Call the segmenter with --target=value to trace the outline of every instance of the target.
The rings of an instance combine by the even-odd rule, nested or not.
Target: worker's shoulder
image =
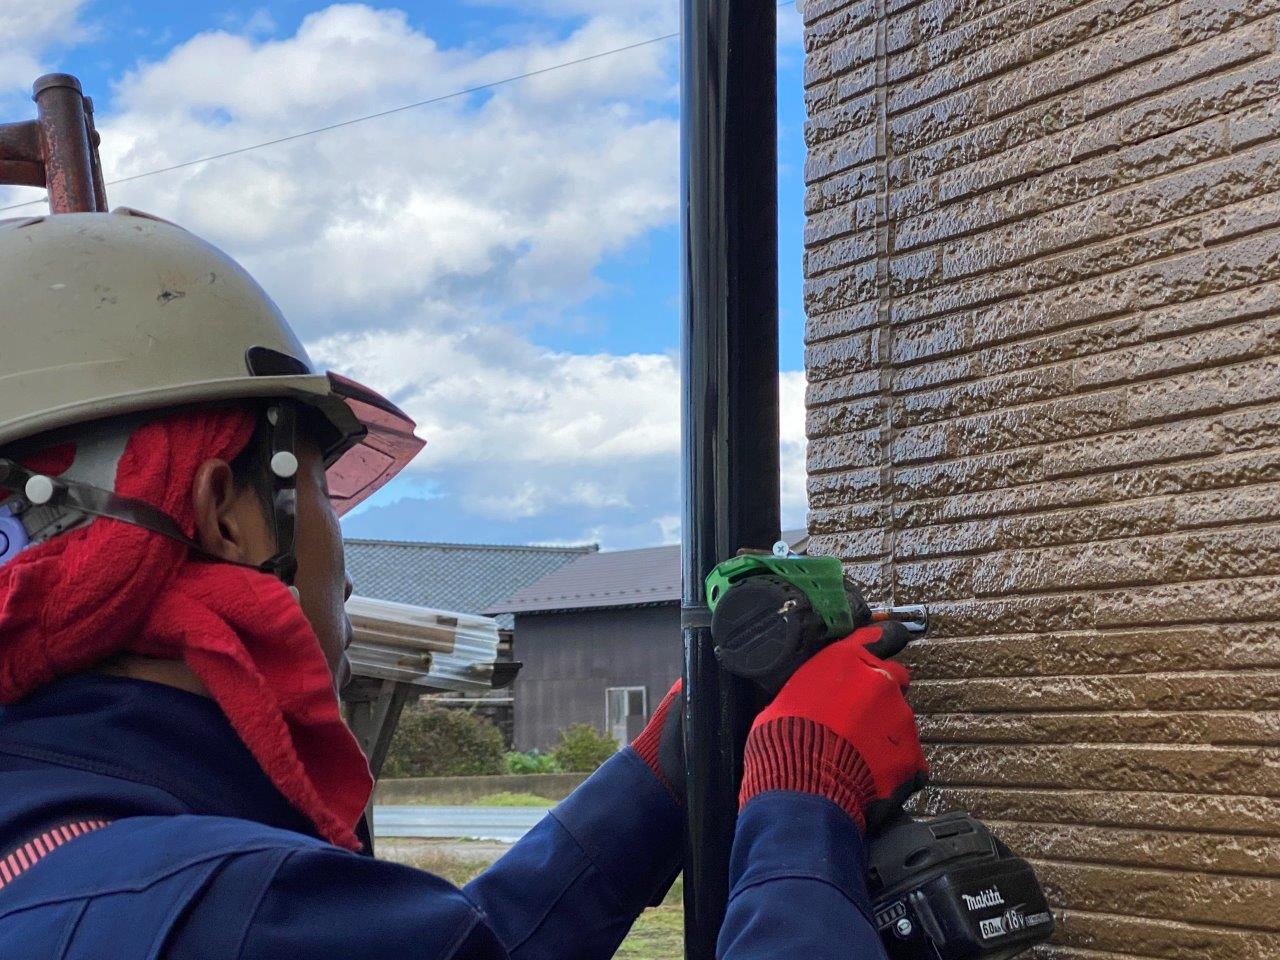
[[[158,866],[172,868],[194,863],[260,851],[277,851],[324,850],[346,856],[352,855],[321,840],[293,831],[233,817],[196,815],[135,816],[118,820],[84,840],[87,854],[90,840],[102,847],[102,852],[113,848],[130,852],[130,859],[153,860]],[[149,851],[153,857],[142,856]]]
[[[230,817],[175,815],[121,818],[52,849],[6,890],[0,901],[0,918],[49,904],[140,894],[163,888],[191,887],[196,889],[218,873],[228,860],[259,854],[262,860],[279,864],[298,851],[326,848],[355,859],[359,858],[305,835]]]
[[[277,844],[268,836],[261,845],[246,844],[245,853],[224,864],[189,912],[165,960],[206,960],[209,940],[228,925],[245,921],[234,956],[255,958],[357,956],[365,960],[402,960],[406,957],[435,958],[456,957],[505,958],[484,913],[465,893],[444,879],[402,864],[376,860],[321,843],[303,845]]]
[[[235,818],[185,815],[123,818],[56,847],[0,894],[0,956],[46,956],[50,931],[69,931],[72,956],[155,957],[154,944],[165,943],[165,960],[219,960],[232,957],[359,956],[365,959],[450,956],[449,945],[487,936],[482,916],[455,887],[424,873],[355,854],[305,835]],[[440,949],[414,954],[409,945],[431,943]],[[373,947],[366,949],[371,929],[378,930]]]

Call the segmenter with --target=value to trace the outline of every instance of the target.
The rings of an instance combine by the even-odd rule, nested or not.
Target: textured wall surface
[[[1280,2],[1276,0],[873,0],[804,0],[808,110],[806,277],[810,518],[814,552],[840,555],[873,596],[933,603],[937,637],[914,653],[914,692],[937,783],[925,800],[931,809],[970,807],[1037,862],[1059,913],[1060,933],[1040,957],[1274,960],[1280,957],[1280,252]]]

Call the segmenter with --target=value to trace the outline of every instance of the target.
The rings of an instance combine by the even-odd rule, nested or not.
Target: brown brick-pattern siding
[[[810,521],[814,552],[839,555],[874,597],[933,604],[937,635],[913,653],[914,694],[936,781],[924,799],[928,809],[971,808],[1038,864],[1059,914],[1060,932],[1041,958],[1280,959],[1280,46],[1280,0],[802,0],[807,54],[806,279]]]

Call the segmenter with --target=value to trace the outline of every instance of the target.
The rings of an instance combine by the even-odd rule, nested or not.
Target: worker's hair
[[[263,410],[257,410],[255,428],[250,439],[244,448],[230,463],[233,479],[237,490],[252,490],[257,496],[267,518],[271,520],[273,508],[274,484],[269,467],[270,457],[270,439]]]

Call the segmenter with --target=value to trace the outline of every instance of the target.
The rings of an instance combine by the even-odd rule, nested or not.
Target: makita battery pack
[[[1005,960],[1048,938],[1054,929],[1051,912],[1030,863],[1013,855],[979,820],[961,812],[923,821],[897,820],[876,836],[871,844],[869,882],[875,921],[890,960]]]

